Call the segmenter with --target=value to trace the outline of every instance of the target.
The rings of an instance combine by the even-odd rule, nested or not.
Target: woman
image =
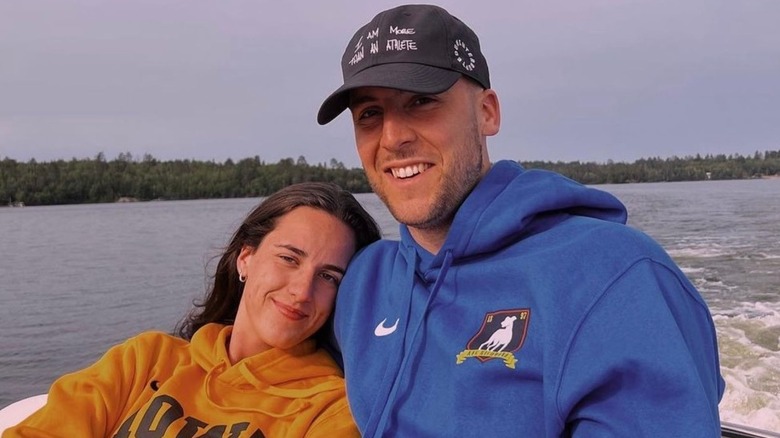
[[[110,349],[98,362],[83,370],[59,378],[50,389],[47,404],[15,428],[7,430],[3,437],[28,436],[100,437],[225,437],[359,436],[348,409],[342,375],[337,365],[314,339],[332,312],[338,285],[354,252],[381,237],[376,223],[351,194],[330,183],[305,183],[287,187],[273,194],[252,211],[237,230],[218,262],[212,290],[178,328],[179,338],[156,332],[147,332]]]

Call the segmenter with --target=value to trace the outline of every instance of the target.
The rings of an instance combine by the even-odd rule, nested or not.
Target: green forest
[[[347,169],[339,160],[331,159],[329,163],[308,164],[305,157],[283,159],[276,163],[267,163],[256,156],[235,162],[229,159],[224,162],[184,160],[161,161],[148,154],[136,160],[130,153],[122,153],[110,162],[101,152],[94,158],[39,162],[35,160],[20,162],[5,157],[0,163],[0,205],[46,205],[114,202],[128,200],[173,200],[250,197],[265,196],[289,184],[306,181],[326,181],[333,182],[354,193],[371,192],[362,168]],[[519,161],[524,167],[552,170],[588,185],[603,184],[760,178],[780,175],[780,150],[759,152],[747,157],[737,155],[697,155],[693,157],[647,158],[630,163],[618,162],[565,162]]]

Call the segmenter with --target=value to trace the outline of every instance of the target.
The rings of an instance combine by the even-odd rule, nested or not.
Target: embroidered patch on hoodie
[[[461,364],[468,358],[473,357],[484,363],[493,359],[503,359],[505,365],[513,370],[517,361],[514,353],[522,347],[526,336],[530,314],[530,309],[524,308],[523,309],[503,310],[487,313],[480,329],[470,340],[465,349],[456,356],[456,364]]]

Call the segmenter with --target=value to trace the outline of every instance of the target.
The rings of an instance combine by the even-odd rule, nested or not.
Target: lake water
[[[221,246],[259,199],[234,199],[12,208],[0,208],[0,390],[0,407],[27,396],[43,393],[57,376],[83,367],[97,360],[108,347],[140,332],[152,329],[169,331],[204,292]],[[722,370],[728,387],[720,407],[722,420],[780,432],[780,179],[757,180],[607,185],[598,187],[616,194],[629,207],[629,223],[651,235],[665,247],[699,289],[711,309],[718,330]],[[388,238],[398,238],[397,224],[373,194],[357,195],[378,221]]]

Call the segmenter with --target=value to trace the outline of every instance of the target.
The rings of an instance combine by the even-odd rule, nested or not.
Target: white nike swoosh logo
[[[386,318],[376,326],[374,334],[378,337],[386,336],[392,334],[396,330],[399,320],[398,318],[393,325],[389,327],[385,327],[384,325],[387,320]]]

